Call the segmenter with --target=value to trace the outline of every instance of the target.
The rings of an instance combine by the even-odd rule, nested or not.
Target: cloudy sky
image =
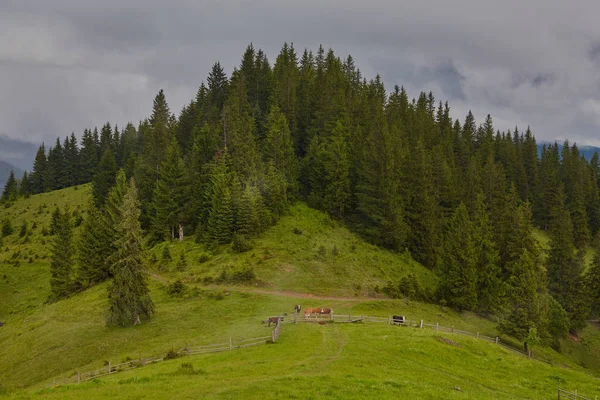
[[[285,1],[280,0],[227,1],[195,0],[51,0],[1,0],[0,11],[0,136],[37,143],[75,132],[79,136],[84,128],[109,122],[121,125],[148,117],[154,95],[162,87],[174,112],[191,99],[215,60],[220,60],[229,73],[238,63],[248,42],[264,50],[273,62],[284,41],[293,42],[300,53],[305,47],[316,49],[320,43],[335,50],[340,57],[352,54],[365,77],[380,73],[388,89],[395,84],[404,85],[412,97],[422,90],[433,90],[437,99],[450,100],[453,116],[462,120],[470,108],[480,121],[490,112],[498,129],[530,126],[539,140],[571,139],[581,144],[600,145],[600,25],[597,20],[600,5],[592,1],[518,0],[493,1],[481,0],[394,1],[322,0]]]

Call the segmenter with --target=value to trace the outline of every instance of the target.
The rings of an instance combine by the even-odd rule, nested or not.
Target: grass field
[[[162,243],[149,251],[151,296],[157,308],[155,317],[131,328],[107,328],[104,323],[107,316],[106,283],[56,303],[48,304],[49,282],[50,217],[54,207],[68,204],[75,215],[83,216],[89,197],[89,185],[34,196],[0,211],[0,221],[9,217],[16,231],[0,244],[0,321],[7,323],[0,330],[0,393],[21,397],[42,395],[51,398],[104,397],[161,397],[169,390],[169,397],[248,398],[301,396],[351,398],[365,392],[380,399],[407,393],[414,397],[499,398],[536,398],[555,391],[557,384],[586,391],[597,382],[582,369],[582,365],[600,371],[597,359],[600,349],[600,331],[591,326],[583,331],[578,342],[566,341],[564,355],[545,349],[535,349],[564,367],[553,367],[514,356],[485,342],[476,342],[464,337],[452,337],[463,346],[458,348],[439,341],[434,332],[367,325],[359,326],[285,326],[280,343],[223,354],[205,355],[162,363],[77,386],[38,391],[53,380],[102,367],[107,360],[114,364],[129,358],[165,354],[169,349],[220,342],[229,337],[239,339],[268,335],[270,330],[259,322],[266,317],[292,311],[294,305],[331,307],[339,314],[385,316],[397,314],[496,337],[495,322],[467,312],[461,314],[432,304],[386,299],[381,290],[389,281],[396,284],[408,273],[416,274],[425,293],[434,292],[438,278],[406,254],[395,254],[370,245],[327,216],[299,202],[275,225],[253,242],[254,249],[239,255],[226,246],[210,250],[188,238],[183,242]],[[239,269],[252,270],[257,278],[244,284],[218,279]],[[184,281],[187,289],[179,296],[169,295],[166,288],[176,280]],[[191,362],[198,374],[179,368],[182,361]],[[166,246],[173,260],[163,259]],[[27,234],[19,235],[25,221]]]
[[[512,354],[492,344],[451,334],[437,334],[431,330],[390,326],[383,324],[329,324],[324,326],[313,324],[283,325],[281,339],[275,344],[223,353],[188,357],[164,362],[80,384],[16,393],[13,398],[41,397],[50,399],[159,398],[213,398],[217,399],[310,398],[323,397],[345,399],[375,398],[514,399],[545,399],[554,397],[558,386],[592,396],[598,389],[598,381],[576,370],[528,360]],[[182,367],[182,363],[190,363],[191,367]]]

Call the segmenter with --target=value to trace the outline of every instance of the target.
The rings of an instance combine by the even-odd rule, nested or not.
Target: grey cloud
[[[13,137],[26,137],[35,142],[45,141],[109,121],[122,125],[128,121],[136,122],[150,114],[153,95],[163,87],[173,111],[179,111],[193,96],[215,60],[220,60],[229,72],[239,63],[241,54],[249,42],[265,50],[272,63],[284,41],[293,42],[300,53],[304,47],[316,49],[319,43],[333,47],[340,56],[353,55],[357,65],[368,79],[379,72],[390,91],[394,84],[404,85],[413,97],[423,90],[433,90],[439,100],[450,100],[453,116],[462,120],[470,108],[481,122],[487,113],[492,113],[497,128],[508,129],[529,124],[540,139],[577,137],[579,142],[594,142],[600,123],[600,75],[597,64],[600,57],[600,30],[594,18],[600,7],[591,1],[577,0],[568,4],[557,0],[524,3],[517,0],[501,2],[467,0],[411,2],[340,0],[308,0],[293,3],[274,0],[237,1],[151,0],[106,0],[101,2],[86,0],[4,0],[0,4],[0,91],[11,94],[0,99],[0,129]]]

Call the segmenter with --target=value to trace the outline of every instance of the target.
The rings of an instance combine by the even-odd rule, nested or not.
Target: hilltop
[[[28,234],[19,238],[19,230],[4,239],[0,259],[0,318],[7,324],[0,329],[0,345],[5,350],[0,358],[0,382],[5,389],[23,387],[42,388],[54,379],[69,376],[74,372],[101,368],[105,359],[116,363],[125,359],[162,353],[174,348],[219,342],[228,337],[243,338],[266,335],[271,331],[259,322],[267,316],[292,311],[293,305],[333,307],[336,312],[380,316],[399,314],[491,336],[499,335],[494,323],[474,314],[440,310],[439,306],[404,299],[392,300],[374,289],[398,281],[409,272],[417,275],[425,291],[435,291],[437,277],[406,254],[395,254],[368,244],[323,213],[298,202],[273,226],[255,240],[253,250],[239,254],[226,245],[210,250],[190,239],[159,244],[150,249],[151,293],[158,312],[152,319],[132,328],[108,328],[104,323],[107,315],[106,284],[99,285],[54,304],[45,303],[49,293],[49,225],[53,207],[69,205],[74,214],[86,218],[84,210],[90,195],[89,184],[34,196],[0,210],[0,221],[8,216],[16,228],[28,223]],[[576,363],[594,367],[596,328],[586,328],[581,338],[586,340],[585,347],[573,343],[567,350],[586,359],[569,358],[547,349],[538,349],[569,369],[547,366],[464,337],[395,327],[353,325],[345,327],[284,326],[281,342],[276,345],[228,354],[207,355],[172,361],[103,379],[104,384],[89,383],[70,389],[42,390],[39,395],[61,398],[87,396],[93,398],[110,397],[115,383],[130,396],[158,396],[167,389],[174,393],[183,388],[188,395],[206,396],[222,385],[216,376],[228,379],[224,371],[240,368],[238,377],[220,396],[270,395],[259,389],[259,381],[282,386],[278,393],[287,395],[295,390],[307,390],[308,376],[326,376],[332,384],[309,389],[333,397],[344,387],[344,396],[376,386],[373,393],[384,397],[405,393],[455,396],[454,385],[481,398],[493,398],[503,393],[530,398],[553,392],[557,384],[593,393],[593,381]],[[222,272],[251,267],[257,277],[247,282],[215,282]],[[493,360],[498,367],[493,379],[475,372]],[[180,363],[190,361],[199,373],[191,376],[180,371]],[[181,295],[170,295],[167,290],[179,279],[185,284]],[[460,344],[457,348],[438,341],[442,336]],[[160,260],[168,246],[172,261]],[[535,375],[522,374],[534,364]],[[39,393],[16,391],[16,397]],[[173,374],[178,384],[164,382]],[[255,367],[241,369],[240,362]],[[178,265],[183,253],[186,265]],[[212,385],[194,383],[199,379]]]

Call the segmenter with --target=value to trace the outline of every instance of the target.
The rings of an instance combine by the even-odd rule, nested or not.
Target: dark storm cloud
[[[582,143],[598,144],[596,139],[600,120],[600,30],[594,18],[600,7],[591,1],[562,2],[537,0],[525,3],[515,0],[500,2],[467,0],[410,2],[340,0],[291,2],[271,0],[243,1],[143,0],[5,0],[0,3],[0,92],[0,129],[11,137],[26,138],[34,142],[47,141],[109,121],[122,125],[128,121],[136,122],[150,114],[153,96],[163,87],[173,111],[177,112],[192,98],[214,61],[220,60],[229,73],[239,62],[241,54],[249,42],[265,50],[272,63],[284,41],[293,42],[299,54],[305,47],[315,50],[321,42],[343,57],[351,53],[364,76],[371,78],[380,73],[389,90],[396,84],[405,86],[411,96],[417,96],[420,90],[433,90],[438,100],[450,100],[453,116],[462,120],[470,108],[480,121],[490,112],[498,129],[531,126],[538,138],[550,140],[572,137]]]

